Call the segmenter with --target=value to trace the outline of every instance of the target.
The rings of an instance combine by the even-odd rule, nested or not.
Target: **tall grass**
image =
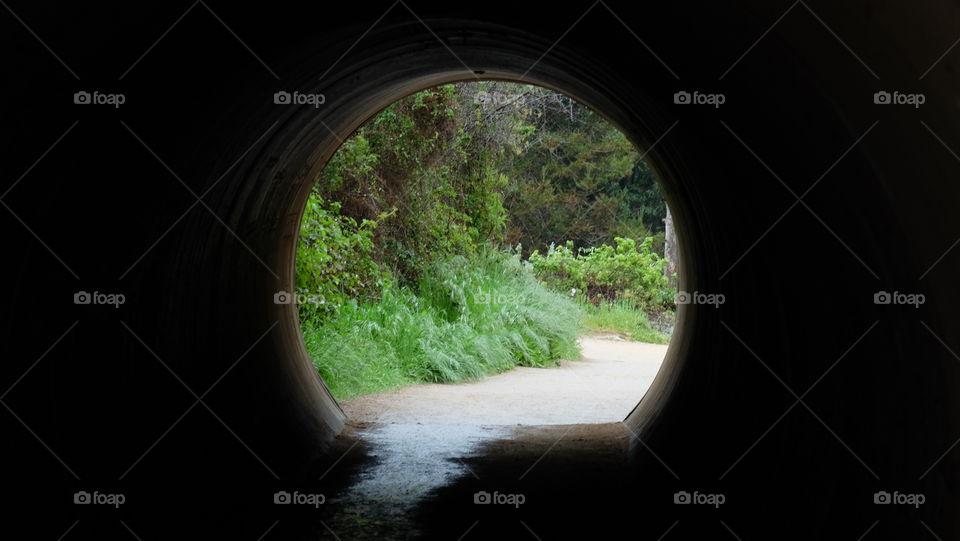
[[[637,341],[660,344],[666,344],[669,340],[669,335],[652,328],[646,313],[636,307],[634,303],[621,299],[605,302],[595,305],[587,301],[581,297],[580,304],[585,316],[582,321],[585,329],[592,332],[612,332],[624,335],[629,339]]]
[[[558,359],[578,359],[579,350],[576,340],[581,328],[583,308],[571,298],[541,286],[517,256],[488,250],[471,257],[457,256],[434,262],[416,287],[385,288],[378,301],[348,303],[328,319],[303,322],[302,327],[306,346],[318,370],[336,398],[342,399],[420,382],[455,382],[480,378],[519,366],[543,366],[555,364]]]

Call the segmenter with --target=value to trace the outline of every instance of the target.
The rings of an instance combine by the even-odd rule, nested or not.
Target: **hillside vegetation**
[[[317,368],[338,399],[419,382],[450,382],[478,378],[518,366],[543,366],[578,356],[576,336],[591,329],[618,332],[635,339],[665,343],[668,336],[649,323],[670,320],[674,306],[662,255],[664,205],[649,167],[621,133],[593,112],[565,96],[539,87],[497,82],[449,84],[418,92],[382,110],[346,140],[317,179],[303,216],[296,264],[299,307],[305,344]]]

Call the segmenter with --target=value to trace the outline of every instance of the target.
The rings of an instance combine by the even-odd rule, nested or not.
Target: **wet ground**
[[[329,502],[339,507],[340,511],[328,524],[331,530],[345,533],[341,537],[389,539],[401,531],[411,537],[421,533],[412,517],[417,508],[431,492],[465,475],[471,475],[470,469],[463,460],[469,458],[484,442],[511,436],[510,431],[497,426],[392,423],[351,426],[346,437],[362,439],[366,445],[369,460],[365,466],[359,469],[349,485]]]

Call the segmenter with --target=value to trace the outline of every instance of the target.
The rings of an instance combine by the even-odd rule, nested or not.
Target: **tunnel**
[[[960,99],[956,91],[960,5],[940,0],[914,5],[879,0],[691,3],[597,1],[579,3],[418,1],[244,5],[201,0],[192,4],[42,6],[12,1],[3,16],[7,72],[4,88],[3,218],[5,262],[3,422],[14,507],[42,506],[52,520],[28,525],[40,538],[170,534],[198,520],[208,533],[236,532],[253,540],[271,527],[328,534],[311,518],[271,506],[273,491],[314,484],[331,467],[324,455],[344,426],[344,415],[306,356],[294,306],[273,303],[274,293],[291,289],[298,225],[312,181],[345,137],[388,104],[421,89],[451,81],[502,79],[541,85],[574,96],[620,127],[650,162],[672,211],[682,250],[680,290],[725,296],[724,305],[684,304],[658,379],[624,422],[631,434],[628,464],[595,476],[581,475],[576,462],[520,487],[550,500],[518,517],[481,518],[468,536],[557,539],[573,536],[652,539],[960,539],[959,303]],[[124,506],[106,511],[74,505],[70,494],[93,490],[126,494]],[[462,534],[474,520],[438,503],[437,521]],[[723,506],[677,505],[679,493],[725,495]],[[924,495],[921,505],[886,504],[878,494]],[[78,302],[78,293],[123,295],[114,305]],[[323,96],[322,102],[287,106],[279,93]],[[97,95],[124,95],[123,104],[95,99]]]

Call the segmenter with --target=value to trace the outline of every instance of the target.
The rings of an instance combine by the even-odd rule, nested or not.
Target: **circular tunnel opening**
[[[295,280],[281,301],[299,321],[307,365],[320,373],[324,394],[339,407],[346,425],[329,453],[338,458],[359,442],[377,461],[357,468],[355,480],[338,489],[340,512],[331,518],[334,530],[373,531],[343,519],[359,508],[401,530],[423,499],[476,472],[463,460],[472,455],[515,455],[526,464],[521,480],[540,466],[543,457],[523,456],[536,448],[545,454],[569,436],[581,461],[588,455],[605,456],[604,465],[622,465],[637,432],[623,420],[634,412],[664,363],[678,307],[691,304],[678,289],[679,245],[651,155],[660,139],[642,150],[604,114],[559,91],[529,83],[528,78],[467,78],[460,72],[439,85],[425,84],[390,103],[354,98],[357,107],[338,130],[325,124],[325,160],[316,161],[301,189],[307,192],[296,245]],[[511,176],[527,169],[541,177],[520,182]],[[480,489],[472,494],[481,501],[497,495]],[[560,200],[551,207],[541,199],[550,192]],[[550,228],[545,222],[567,210]],[[526,223],[512,220],[527,210]],[[318,106],[304,114],[320,115]]]
[[[283,397],[278,411],[287,411],[282,427],[303,441],[326,446],[344,427],[345,413],[318,375],[305,348],[295,305],[271,303],[277,291],[296,291],[295,266],[299,228],[314,182],[345,139],[388,105],[426,88],[463,81],[482,79],[535,85],[568,96],[592,109],[618,129],[644,157],[670,208],[679,248],[676,258],[682,271],[675,289],[689,292],[699,273],[694,256],[698,245],[691,240],[699,222],[689,218],[695,202],[680,182],[686,164],[668,136],[677,123],[664,115],[663,92],[650,92],[612,67],[599,65],[560,48],[544,56],[544,43],[530,36],[514,35],[505,40],[503,27],[483,29],[452,50],[442,42],[414,39],[400,27],[384,29],[373,39],[363,41],[334,70],[319,74],[306,62],[300,67],[299,84],[285,86],[278,91],[301,96],[324,96],[322,105],[276,103],[277,95],[267,117],[276,128],[267,130],[259,157],[244,165],[238,191],[258,214],[257,221],[273,223],[256,242],[269,246],[267,264],[277,274],[246,278],[244,288],[261,291],[269,306],[267,317],[279,323],[269,338],[276,356],[268,369]],[[630,434],[639,435],[652,425],[679,377],[698,308],[697,304],[679,304],[676,313],[676,323],[663,364],[643,398],[623,421]]]
[[[305,165],[283,164],[305,172],[291,205],[293,209],[307,209],[313,179],[320,178],[324,168],[340,146],[367,121],[396,101],[426,88],[463,81],[478,81],[476,73],[464,73],[464,69],[443,70],[442,65],[459,60],[447,50],[407,55],[401,47],[398,51],[404,58],[404,64],[389,59],[364,68],[365,74],[349,77],[350,87],[340,89],[329,85],[298,91],[302,95],[322,95],[325,101],[323,108],[301,109],[287,123],[295,121],[304,131],[294,137],[289,128],[285,140],[287,147],[301,153]],[[513,70],[494,69],[488,62],[482,80],[530,84],[568,96],[594,110],[619,129],[641,153],[652,177],[662,186],[670,171],[657,162],[657,155],[669,146],[662,138],[673,126],[664,123],[658,126],[662,132],[652,132],[649,122],[657,119],[637,117],[643,111],[631,106],[643,100],[613,101],[607,89],[599,89],[583,83],[588,77],[577,78],[576,71],[564,73],[546,59],[525,58],[532,63],[519,70],[523,56],[511,58],[510,54],[481,46],[469,52],[485,57],[504,55],[502,63],[515,66]],[[299,342],[288,347],[290,355],[305,369],[312,369],[308,354],[299,338],[297,310],[282,306],[281,324],[286,330],[288,340]],[[665,188],[663,194],[674,214],[676,236],[681,239],[690,233],[684,222],[683,206],[678,200],[680,190]],[[283,234],[282,248],[291,259],[282,262],[283,277],[294,275],[297,234]],[[321,388],[327,410],[333,409],[332,425],[341,426],[343,413],[327,389]],[[684,314],[692,307],[683,302],[677,309],[674,342],[685,334],[680,330],[685,324]],[[671,379],[660,376],[652,387],[662,390],[652,393],[646,402],[654,402]],[[669,366],[679,346],[671,346],[663,366]],[[295,219],[285,218],[281,222],[292,225],[302,223],[302,214],[298,213]],[[296,283],[292,280],[280,290],[296,292]],[[690,254],[678,250],[675,258],[678,263]],[[645,418],[635,409],[630,416],[636,422]],[[684,288],[682,279],[674,284],[679,290]],[[369,79],[369,86],[355,83]],[[677,242],[683,248],[687,242]]]
[[[343,140],[312,188],[300,227],[296,265],[296,290],[276,293],[275,302],[295,304],[311,361],[352,421],[526,425],[622,421],[642,397],[661,364],[674,324],[675,301],[690,302],[677,291],[677,243],[669,212],[649,164],[627,138],[600,115],[566,95],[540,87],[505,81],[472,80],[423,89],[386,107]]]

